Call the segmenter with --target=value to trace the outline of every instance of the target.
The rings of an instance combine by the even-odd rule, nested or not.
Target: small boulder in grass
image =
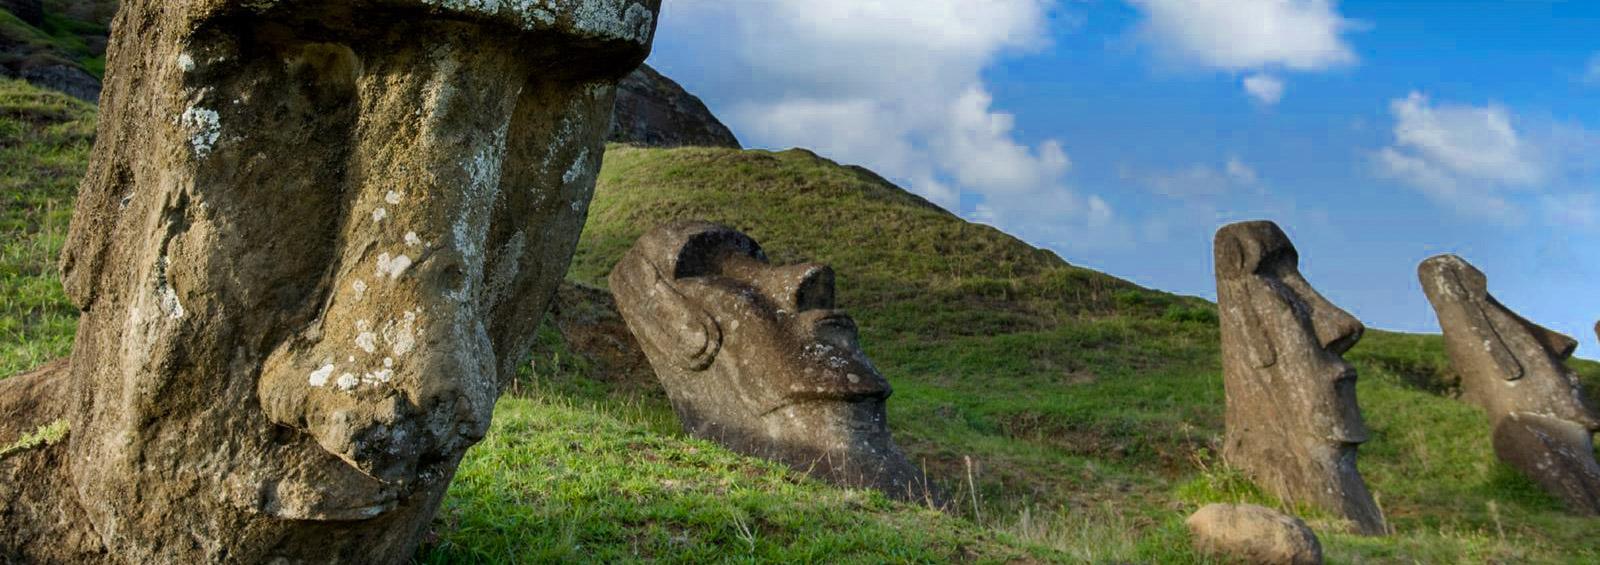
[[[1211,504],[1194,513],[1186,522],[1192,534],[1196,549],[1205,554],[1259,564],[1319,564],[1323,562],[1320,543],[1309,527],[1300,519],[1258,505]]]

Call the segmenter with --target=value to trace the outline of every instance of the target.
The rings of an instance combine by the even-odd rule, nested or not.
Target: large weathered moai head
[[[1578,346],[1575,340],[1526,320],[1497,301],[1488,291],[1486,275],[1459,256],[1443,255],[1425,260],[1419,267],[1420,281],[1439,319],[1453,367],[1459,377],[1463,397],[1483,408],[1493,422],[1495,450],[1499,458],[1541,484],[1547,491],[1565,501],[1575,512],[1600,515],[1600,464],[1594,460],[1593,433],[1600,429],[1600,417],[1586,400],[1580,381],[1565,363]]]
[[[141,562],[263,561],[273,558],[404,562],[435,508],[464,450],[485,435],[495,400],[527,349],[550,296],[569,263],[601,161],[616,82],[647,56],[661,0],[129,0],[115,22],[98,142],[63,259],[67,292],[85,312],[74,353],[73,476],[80,501],[113,554]]]
[[[1358,342],[1365,329],[1359,321],[1321,296],[1298,272],[1298,252],[1281,229],[1272,222],[1248,222],[1226,226],[1217,233],[1214,248],[1225,384],[1227,392],[1225,458],[1279,497],[1293,502],[1316,504],[1349,519],[1361,533],[1384,534],[1383,520],[1356,467],[1357,447],[1369,438],[1356,399],[1356,371],[1341,356]]]
[[[890,437],[884,403],[891,393],[890,385],[859,348],[854,320],[835,308],[833,270],[818,263],[773,267],[755,240],[730,228],[699,221],[664,226],[642,237],[615,268],[608,281],[620,311],[653,366],[685,428],[695,436],[716,441],[746,454],[772,458],[841,485],[875,487],[893,496],[921,501],[932,498],[922,473],[909,463]]]

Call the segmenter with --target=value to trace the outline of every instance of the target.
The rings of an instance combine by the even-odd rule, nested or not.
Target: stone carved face
[[[1419,266],[1419,278],[1441,324],[1453,368],[1460,375],[1463,397],[1484,408],[1494,425],[1493,443],[1497,456],[1563,500],[1574,513],[1600,516],[1600,463],[1594,458],[1593,435],[1600,427],[1600,418],[1587,400],[1575,374],[1564,364],[1578,346],[1575,340],[1528,321],[1498,302],[1488,291],[1486,275],[1458,256],[1444,255],[1428,259]]]
[[[1461,376],[1465,395],[1490,411],[1492,417],[1518,412],[1549,416],[1576,423],[1591,431],[1600,430],[1600,418],[1586,400],[1577,377],[1564,363],[1578,347],[1575,340],[1526,320],[1500,303],[1488,292],[1487,279],[1483,272],[1456,255],[1444,255],[1425,260],[1419,268],[1419,278],[1440,320],[1454,365]]]
[[[1215,243],[1215,259],[1227,400],[1227,437],[1224,453],[1230,463],[1245,470],[1281,498],[1316,503],[1341,513],[1365,533],[1383,533],[1382,520],[1356,468],[1357,446],[1370,438],[1355,397],[1356,371],[1341,356],[1358,342],[1365,328],[1359,321],[1321,296],[1299,273],[1297,251],[1282,230],[1268,221],[1229,225],[1218,232]]]
[[[134,484],[142,474],[74,470],[85,497],[118,501],[117,492],[146,492],[145,505],[96,504],[90,518],[105,524],[130,523],[167,495],[175,505],[190,492],[216,493],[202,501],[277,520],[367,521],[397,512],[425,523],[464,450],[483,436],[502,384],[510,377],[571,257],[601,161],[616,81],[647,56],[660,0],[439,1],[129,0],[118,15],[102,113],[103,127],[63,260],[67,292],[85,312],[73,372],[85,399],[73,422],[75,457],[130,469],[153,465],[211,470],[156,484]],[[122,537],[169,549],[185,545],[157,540],[204,526],[175,526]],[[151,561],[189,561],[188,557],[148,555]],[[151,453],[170,454],[171,461],[147,462]]]
[[[1311,287],[1298,270],[1298,253],[1285,234],[1275,226],[1256,224],[1222,231],[1216,246],[1219,301],[1228,305],[1224,315],[1242,317],[1232,340],[1246,352],[1247,371],[1264,381],[1263,387],[1293,389],[1298,410],[1294,410],[1301,432],[1313,433],[1336,447],[1364,443],[1369,436],[1355,399],[1356,370],[1341,356],[1358,342],[1365,328],[1355,317],[1333,305]]]
[[[834,274],[828,267],[814,264],[772,267],[757,243],[739,232],[714,224],[688,223],[664,227],[644,236],[612,273],[610,284],[621,312],[651,361],[685,427],[695,435],[724,443],[742,452],[778,459],[819,473],[838,482],[875,486],[893,494],[921,500],[924,482],[889,438],[884,407],[892,389],[858,346],[856,324],[834,305]]]

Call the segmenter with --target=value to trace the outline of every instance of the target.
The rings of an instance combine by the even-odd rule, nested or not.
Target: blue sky
[[[1209,246],[1214,229],[1233,220],[1270,219],[1281,224],[1300,247],[1303,272],[1325,295],[1376,328],[1434,332],[1438,328],[1414,275],[1417,263],[1435,253],[1456,252],[1486,271],[1496,297],[1529,318],[1582,340],[1579,356],[1600,358],[1593,327],[1600,314],[1600,2],[1546,0],[1453,2],[1289,0],[667,0],[652,63],[702,97],[750,147],[806,147],[842,162],[865,165],[971,219],[996,225],[1071,261],[1163,290],[1214,298]]]

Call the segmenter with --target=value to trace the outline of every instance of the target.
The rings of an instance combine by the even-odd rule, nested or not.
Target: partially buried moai
[[[1369,438],[1356,398],[1356,371],[1341,356],[1358,342],[1365,329],[1359,321],[1321,296],[1300,274],[1298,253],[1284,232],[1272,222],[1248,222],[1226,226],[1217,233],[1214,248],[1226,399],[1226,428],[1223,457],[1271,493],[1288,502],[1313,504],[1350,521],[1358,533],[1374,535],[1386,533],[1383,518],[1357,467],[1357,447]]]
[[[1486,275],[1458,256],[1446,255],[1426,259],[1419,267],[1419,279],[1439,319],[1452,366],[1459,376],[1462,397],[1485,410],[1493,427],[1493,445],[1498,458],[1533,480],[1575,512],[1587,515],[1600,514],[1600,465],[1594,456],[1593,435],[1600,427],[1600,417],[1586,400],[1578,378],[1564,363],[1576,349],[1577,341],[1528,321],[1498,302],[1488,291]]]
[[[64,446],[0,457],[0,562],[117,561],[133,563],[296,562],[404,563],[425,531],[465,450],[486,434],[494,403],[534,338],[534,330],[572,255],[601,161],[617,81],[648,56],[660,0],[435,1],[431,0],[128,0],[116,18],[96,149],[82,187],[63,261],[66,292],[83,312],[70,367],[0,382],[0,446],[57,416],[71,426]]]
[[[856,323],[835,307],[833,270],[823,265],[807,264],[779,267],[771,265],[755,240],[731,228],[698,221],[663,226],[643,236],[614,269],[608,281],[621,313],[649,359],[685,429],[697,437],[715,441],[743,453],[776,460],[840,485],[876,488],[894,497],[921,502],[936,500],[922,472],[910,463],[891,438],[884,407],[891,387],[858,346]]]

